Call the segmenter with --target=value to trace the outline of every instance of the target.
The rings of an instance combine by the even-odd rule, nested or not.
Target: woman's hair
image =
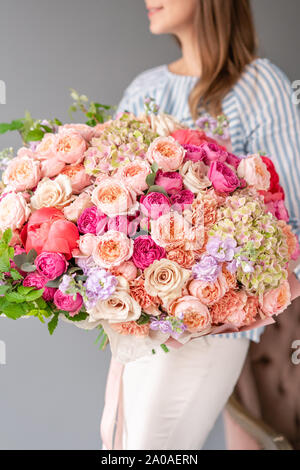
[[[189,97],[189,103],[192,116],[197,119],[199,112],[199,107],[216,116],[222,112],[222,100],[239,79],[245,68],[256,57],[257,43],[253,18],[250,4],[250,0],[198,0],[199,4],[195,18],[197,38],[201,60],[202,70],[201,78],[196,84]]]

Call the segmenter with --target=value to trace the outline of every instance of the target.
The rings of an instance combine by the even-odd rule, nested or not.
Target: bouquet
[[[195,337],[254,328],[284,311],[291,301],[288,279],[288,263],[299,256],[298,242],[288,223],[289,216],[284,203],[284,193],[271,158],[260,155],[235,156],[225,148],[224,141],[227,131],[226,119],[201,118],[196,129],[186,128],[171,116],[159,112],[151,99],[146,99],[146,113],[138,117],[130,113],[121,113],[114,119],[104,119],[101,110],[107,112],[108,108],[94,103],[85,111],[89,119],[87,124],[63,124],[58,121],[32,121],[28,127],[21,121],[14,121],[10,128],[20,130],[25,144],[15,156],[6,151],[0,205],[0,314],[12,319],[34,316],[48,324],[49,333],[53,333],[60,319],[85,329],[98,328],[102,347],[109,339],[114,356],[125,362],[155,351],[161,346],[167,353],[169,344],[175,341],[182,344]],[[86,100],[76,95],[77,105],[82,109]]]

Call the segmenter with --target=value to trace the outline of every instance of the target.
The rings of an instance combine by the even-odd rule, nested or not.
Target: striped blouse
[[[280,175],[280,179],[286,195],[286,202],[290,215],[290,222],[295,232],[300,236],[300,120],[299,110],[292,100],[292,87],[285,74],[267,59],[255,59],[246,69],[243,75],[223,101],[223,111],[229,120],[230,133],[233,153],[238,154],[247,154],[261,152],[271,156]],[[144,72],[134,79],[125,92],[117,111],[130,111],[137,115],[143,111],[145,95],[152,97],[164,112],[174,115],[182,122],[191,127],[195,126],[188,106],[188,97],[198,78],[193,76],[182,76],[170,72],[167,65],[163,65]],[[237,338],[245,337],[258,342],[264,328],[258,328],[247,332],[219,335]],[[300,265],[294,271],[300,280]]]

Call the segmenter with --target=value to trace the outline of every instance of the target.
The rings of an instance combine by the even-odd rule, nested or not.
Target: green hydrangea
[[[261,295],[267,290],[277,288],[281,281],[287,278],[287,271],[286,267],[289,260],[287,243],[284,235],[279,225],[277,220],[271,213],[267,212],[264,204],[261,199],[254,200],[251,196],[237,194],[226,199],[226,207],[219,208],[219,220],[212,228],[209,233],[210,236],[218,236],[225,240],[229,235],[236,240],[239,250],[235,256],[239,261],[237,271],[237,279],[246,289],[250,293]],[[245,268],[252,266],[252,273]]]

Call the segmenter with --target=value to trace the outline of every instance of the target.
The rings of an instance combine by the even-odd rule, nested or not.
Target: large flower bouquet
[[[196,130],[185,128],[170,116],[160,113],[146,100],[146,114],[137,117],[127,112],[102,123],[93,118],[88,124],[62,124],[57,122],[39,122],[38,128],[26,130],[34,141],[18,150],[17,156],[6,161],[0,203],[0,314],[13,319],[35,316],[43,321],[47,320],[50,333],[56,328],[59,318],[85,329],[99,328],[103,346],[109,340],[114,354],[122,361],[128,361],[162,347],[165,351],[172,342],[186,343],[191,337],[253,328],[284,311],[290,302],[290,291],[287,279],[289,261],[298,257],[298,243],[288,224],[288,214],[284,204],[284,193],[272,161],[262,155],[234,156],[219,142],[227,121],[200,120]]]

